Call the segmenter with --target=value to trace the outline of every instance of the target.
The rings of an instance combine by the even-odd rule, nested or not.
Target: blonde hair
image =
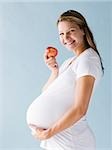
[[[104,69],[101,56],[100,55],[97,48],[93,35],[84,17],[78,12],[74,10],[69,10],[60,15],[59,19],[57,21],[57,26],[59,22],[64,21],[72,22],[78,25],[80,28],[81,29],[84,31],[85,35],[85,40],[88,46],[90,47],[95,51],[96,51],[100,59],[102,70],[104,73]]]

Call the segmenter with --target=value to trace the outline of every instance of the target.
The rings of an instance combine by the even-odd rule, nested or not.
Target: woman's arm
[[[49,59],[48,55],[48,51],[47,48],[44,54],[44,61],[47,66],[51,72],[50,76],[48,80],[45,84],[42,90],[42,92],[47,89],[50,84],[58,77],[59,68],[57,62],[56,63],[56,58],[54,57],[50,57]]]
[[[50,76],[48,80],[44,86],[42,90],[42,92],[47,89],[50,84],[58,77],[58,71],[53,71],[55,72],[52,71]]]
[[[62,118],[55,123],[50,129],[51,135],[52,135],[56,134],[69,127],[75,123],[82,117],[86,114],[88,107],[89,103],[93,88],[94,84],[95,78],[89,75],[85,76],[84,76],[80,78],[76,81],[76,86],[74,100],[74,105],[72,105],[72,107],[64,114]]]

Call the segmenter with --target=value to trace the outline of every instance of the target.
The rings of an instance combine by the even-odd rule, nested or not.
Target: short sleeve
[[[87,57],[83,58],[82,56],[82,58],[78,60],[77,65],[77,67],[73,67],[73,69],[76,74],[76,79],[77,79],[83,76],[90,75],[94,77],[96,79],[98,79],[100,75],[101,71],[101,65],[98,57],[92,57],[88,58],[90,57],[85,58]]]

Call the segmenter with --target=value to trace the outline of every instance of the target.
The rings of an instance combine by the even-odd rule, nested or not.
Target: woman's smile
[[[75,42],[75,40],[74,40],[70,42],[66,42],[63,44],[70,46],[74,44]]]

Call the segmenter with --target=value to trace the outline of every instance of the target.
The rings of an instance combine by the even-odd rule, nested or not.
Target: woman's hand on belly
[[[36,139],[43,140],[47,139],[53,136],[54,135],[53,132],[52,133],[50,128],[48,129],[38,128],[36,125],[30,124],[30,126],[32,129],[32,134]]]

